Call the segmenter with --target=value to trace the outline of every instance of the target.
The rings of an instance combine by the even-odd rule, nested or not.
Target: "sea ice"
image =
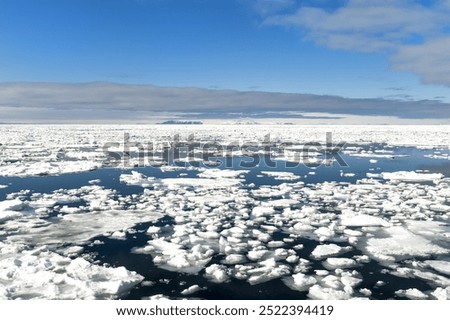
[[[347,251],[351,249],[352,248],[346,247],[342,247],[332,243],[330,244],[325,244],[316,246],[316,247],[311,254],[313,258],[318,260],[332,256],[336,256]]]
[[[357,264],[355,260],[347,258],[327,258],[323,263],[324,267],[331,270],[339,268],[342,269],[346,268],[350,268],[356,266]]]
[[[307,275],[300,273],[296,273],[298,274],[294,274],[290,277],[283,278],[283,282],[290,288],[294,290],[301,291],[308,291],[311,286],[317,283],[317,281],[315,277]]]
[[[120,296],[142,281],[143,277],[134,272],[127,270],[123,267],[114,268],[95,265],[81,258],[71,259],[52,252],[45,246],[30,250],[25,247],[8,244],[0,244],[0,251],[2,255],[0,262],[0,282],[5,290],[0,291],[0,299],[112,299]]]
[[[205,270],[205,277],[207,278],[211,281],[217,283],[221,283],[225,282],[229,280],[229,276],[227,270],[227,268],[222,265],[215,264],[208,266]]]
[[[427,261],[423,261],[433,269],[441,273],[448,275],[450,275],[450,261],[436,260],[425,260]]]
[[[441,247],[422,237],[415,234],[400,226],[392,226],[394,227],[385,228],[377,236],[366,239],[367,245],[361,248],[375,259],[381,261],[394,261],[414,257],[425,257],[437,254],[445,254],[449,252],[449,250]]]
[[[300,179],[300,177],[291,172],[270,171],[269,171],[261,171],[261,173],[265,174],[268,176],[272,177],[276,180],[295,180]]]
[[[411,181],[415,182],[420,181],[429,181],[438,180],[442,178],[443,178],[443,174],[439,173],[419,173],[412,171],[398,171],[396,172],[383,172],[382,171],[381,176],[383,179],[400,181]]]
[[[189,249],[184,248],[182,245],[160,239],[149,240],[147,246],[140,248],[135,248],[133,252],[143,254],[150,253],[153,257],[153,262],[161,268],[169,270],[195,274],[202,270],[211,259],[215,251],[209,247],[198,244]]]
[[[347,292],[342,290],[332,289],[334,288],[323,287],[317,284],[316,284],[309,288],[308,296],[310,299],[317,300],[347,300],[351,298],[352,296],[350,292]]]
[[[195,293],[199,291],[205,290],[205,288],[203,288],[198,285],[193,285],[188,288],[187,288],[182,291],[181,292],[182,295],[190,295]]]
[[[427,299],[428,297],[428,295],[415,288],[410,288],[412,289],[400,290],[396,291],[395,294],[400,297],[405,297],[409,299],[415,300],[422,299]]]

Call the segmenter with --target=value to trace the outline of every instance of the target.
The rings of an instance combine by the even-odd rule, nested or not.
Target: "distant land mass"
[[[203,123],[202,121],[194,120],[170,120],[160,123],[163,124],[171,124],[188,125],[202,125]]]

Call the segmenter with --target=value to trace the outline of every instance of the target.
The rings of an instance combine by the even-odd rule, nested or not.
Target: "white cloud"
[[[439,31],[443,23],[448,20],[448,16],[441,5],[426,7],[412,1],[390,1],[376,0],[370,1],[350,0],[346,5],[333,11],[316,7],[301,7],[293,14],[271,16],[265,20],[265,24],[297,26],[303,29],[307,38],[320,44],[339,49],[363,51],[376,51],[394,48],[398,45],[414,38],[427,36]]]
[[[431,40],[421,44],[415,45],[401,46],[398,51],[391,60],[393,67],[400,70],[412,71],[420,75],[423,82],[431,84],[443,84],[450,87],[450,57],[449,53],[450,43],[450,36],[432,39]]]
[[[450,47],[448,32],[450,28],[450,0],[439,0],[426,2],[410,0],[348,0],[345,4],[337,8],[330,8],[300,4],[293,13],[285,14],[274,14],[264,18],[263,24],[295,27],[300,29],[305,39],[330,48],[364,52],[388,52],[393,55],[392,64],[395,69],[417,73],[425,83],[443,84],[450,86],[449,66],[446,49]]]

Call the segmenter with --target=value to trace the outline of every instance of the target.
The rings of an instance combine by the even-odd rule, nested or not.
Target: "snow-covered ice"
[[[71,259],[60,255],[51,251],[45,246],[30,250],[21,245],[7,245],[0,243],[0,250],[2,257],[0,261],[0,282],[3,288],[0,292],[0,299],[109,299],[118,297],[123,294],[142,281],[143,277],[122,267],[114,268],[95,265],[81,258]]]
[[[336,244],[330,243],[332,244],[325,244],[316,246],[316,248],[312,251],[311,256],[316,259],[321,259],[333,256],[336,256],[340,254],[349,250],[351,248],[348,248],[342,247]]]

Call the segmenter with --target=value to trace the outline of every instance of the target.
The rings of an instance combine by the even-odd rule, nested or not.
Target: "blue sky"
[[[38,0],[0,0],[0,83],[25,82],[78,83],[101,81],[128,84],[146,84],[175,87],[189,87],[335,95],[350,98],[381,98],[407,100],[439,100],[450,103],[450,61],[446,44],[450,44],[450,2],[446,1],[375,0],[371,1],[351,0],[297,0]]]

